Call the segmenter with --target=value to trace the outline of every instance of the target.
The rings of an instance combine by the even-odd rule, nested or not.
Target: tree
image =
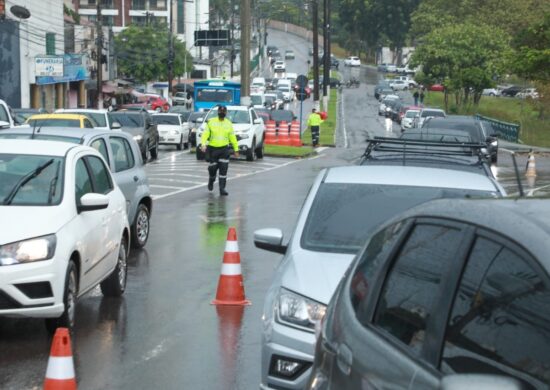
[[[445,25],[434,30],[423,37],[422,43],[413,54],[412,61],[412,66],[422,65],[424,74],[427,80],[442,82],[445,87],[445,106],[448,111],[448,100],[450,92],[454,94],[456,106],[469,104],[472,97],[474,104],[478,103],[483,89],[492,86],[494,81],[505,68],[509,47],[508,35],[494,27],[466,22],[467,23]]]
[[[167,25],[157,24],[149,26],[140,26],[132,25],[123,31],[115,37],[115,41],[117,56],[117,63],[119,72],[140,82],[145,82],[155,80],[167,80],[168,71],[169,37],[169,31]],[[192,71],[193,67],[192,57],[185,48],[185,45],[174,37],[172,37],[174,50],[173,63],[173,73],[176,77],[182,75],[186,72]],[[184,64],[188,66],[184,70]]]

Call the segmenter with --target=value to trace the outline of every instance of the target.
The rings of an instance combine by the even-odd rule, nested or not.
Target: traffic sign
[[[304,88],[308,83],[308,78],[304,75],[299,75],[296,79],[296,83],[300,88]]]
[[[299,101],[303,101],[307,99],[307,94],[304,87],[300,87],[296,93],[296,97]]]

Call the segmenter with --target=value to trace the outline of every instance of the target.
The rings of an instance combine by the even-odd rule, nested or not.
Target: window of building
[[[55,33],[46,33],[46,55],[55,55]]]

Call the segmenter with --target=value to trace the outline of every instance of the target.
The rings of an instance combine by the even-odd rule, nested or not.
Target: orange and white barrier
[[[290,142],[291,146],[300,147],[302,146],[300,124],[298,121],[292,121],[290,131]]]
[[[223,259],[220,278],[219,279],[216,298],[210,303],[216,305],[249,305],[252,303],[245,298],[244,286],[243,281],[240,262],[240,255],[235,228],[231,227],[228,232]]]
[[[270,120],[265,123],[265,143],[268,144],[276,144],[277,142],[276,129],[275,121],[271,120]]]
[[[278,135],[278,143],[279,145],[290,146],[291,144],[289,133],[288,122],[284,121],[279,122]]]
[[[44,385],[44,390],[77,390],[72,351],[69,330],[66,328],[58,328],[54,336],[52,343],[50,355],[48,362]]]

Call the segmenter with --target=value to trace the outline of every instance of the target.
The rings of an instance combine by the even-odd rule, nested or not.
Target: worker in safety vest
[[[206,154],[209,164],[208,169],[209,175],[208,190],[212,191],[218,169],[219,169],[219,185],[220,195],[225,196],[229,194],[225,191],[230,153],[229,144],[231,144],[237,158],[239,157],[238,144],[234,131],[232,122],[226,118],[227,110],[226,106],[220,105],[218,108],[218,117],[207,121],[206,128],[201,137],[201,151]]]
[[[324,122],[319,113],[317,113],[315,108],[313,108],[311,113],[308,118],[307,125],[309,127],[310,127],[312,139],[312,143],[314,147],[318,146],[319,143],[320,125]]]

